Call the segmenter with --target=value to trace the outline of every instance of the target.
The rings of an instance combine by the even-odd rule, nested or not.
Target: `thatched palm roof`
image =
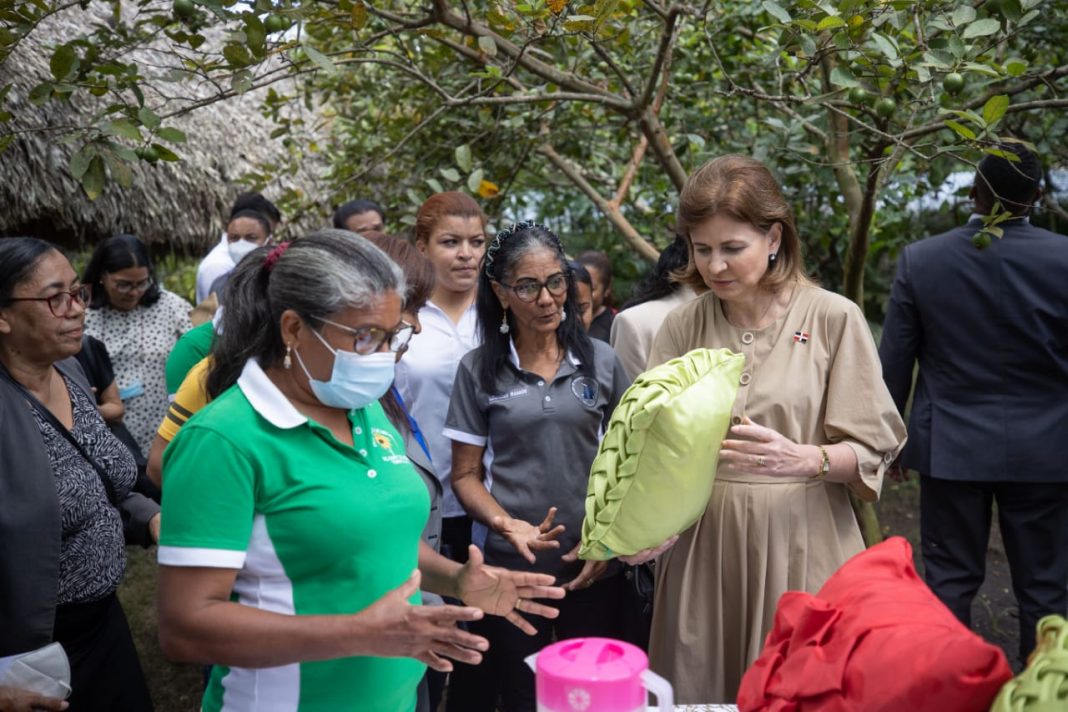
[[[263,94],[252,92],[204,107],[166,123],[186,132],[187,142],[174,147],[184,161],[134,164],[132,187],[124,188],[112,181],[96,201],[90,201],[67,169],[75,146],[62,142],[64,132],[40,129],[82,123],[89,104],[82,98],[75,104],[51,101],[39,108],[26,98],[35,85],[51,78],[49,62],[54,46],[81,34],[92,23],[105,21],[94,4],[87,11],[75,7],[51,17],[26,38],[0,68],[0,86],[14,82],[8,99],[15,118],[0,127],[0,133],[23,132],[0,156],[0,234],[30,234],[71,246],[90,243],[122,231],[136,234],[150,244],[168,245],[199,253],[215,242],[224,226],[223,221],[236,194],[248,188],[237,181],[263,161],[283,162],[286,149],[268,135],[277,126],[259,113]],[[268,186],[263,193],[273,199],[292,188],[315,196],[325,167],[305,162],[298,173]],[[167,99],[146,89],[146,100],[160,115],[210,91],[209,87],[185,84],[183,99]],[[135,56],[148,74],[165,72],[167,62],[175,62],[160,46],[136,50]]]

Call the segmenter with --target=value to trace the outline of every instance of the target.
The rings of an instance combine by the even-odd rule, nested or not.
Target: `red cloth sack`
[[[739,712],[986,712],[1003,684],[1013,676],[1002,651],[966,629],[923,583],[913,566],[911,545],[904,539],[896,536],[853,557],[836,572],[816,595],[789,591],[781,597],[764,650],[743,677],[738,698]]]

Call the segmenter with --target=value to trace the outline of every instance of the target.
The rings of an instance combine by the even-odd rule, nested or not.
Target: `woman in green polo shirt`
[[[344,232],[327,230],[272,250],[262,267],[232,287],[207,386],[214,399],[182,428],[164,455],[167,491],[160,550],[160,640],[170,658],[215,664],[203,702],[203,710],[358,710],[389,712],[413,710],[424,665],[448,671],[451,659],[477,664],[488,642],[455,626],[455,622],[481,619],[483,612],[503,615],[522,630],[534,630],[517,612],[554,617],[556,611],[529,599],[563,597],[547,576],[513,573],[485,566],[477,550],[464,567],[442,558],[419,541],[429,511],[426,488],[407,460],[402,441],[377,402],[393,380],[394,351],[403,346],[405,331],[401,316],[404,281],[398,267],[377,248]],[[472,607],[417,605],[420,576],[427,589],[461,598]],[[216,387],[237,382],[220,394]]]

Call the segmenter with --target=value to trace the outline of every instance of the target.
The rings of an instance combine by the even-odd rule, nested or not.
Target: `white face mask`
[[[312,392],[321,403],[331,407],[347,409],[360,409],[380,399],[389,389],[395,378],[395,354],[391,352],[377,352],[364,355],[332,348],[318,332],[313,330],[314,334],[335,357],[330,381],[320,381],[311,377],[298,351],[293,351],[301,367],[308,379]]]
[[[248,254],[260,246],[258,243],[242,239],[228,243],[228,251],[231,258],[236,265]]]

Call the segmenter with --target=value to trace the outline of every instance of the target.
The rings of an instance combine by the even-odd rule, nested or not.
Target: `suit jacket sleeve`
[[[879,348],[879,355],[887,387],[899,412],[903,414],[912,387],[915,362],[921,346],[922,330],[916,305],[909,267],[910,252],[907,248],[902,252],[892,287]]]

